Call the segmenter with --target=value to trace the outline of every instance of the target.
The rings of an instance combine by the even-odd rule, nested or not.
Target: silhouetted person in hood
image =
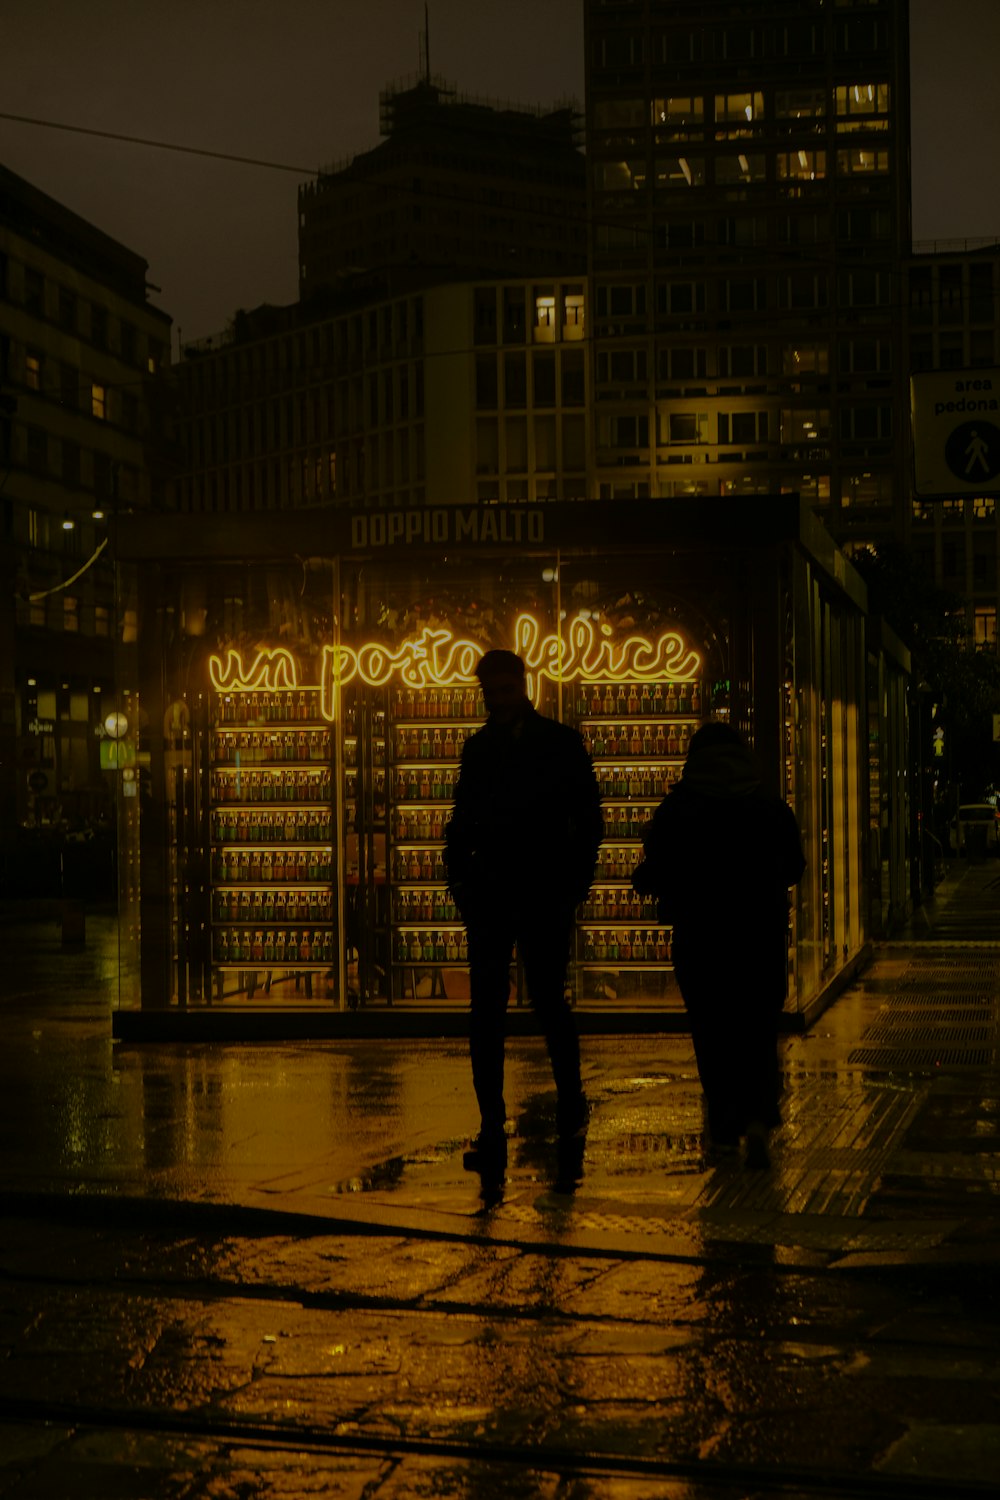
[[[662,801],[643,836],[644,856],[632,879],[636,891],[657,896],[659,918],[673,927],[672,961],[689,1018],[713,1145],[732,1148],[746,1135],[748,1165],[768,1165],[767,1132],[780,1123],[777,1024],[785,999],[787,970],[788,888],[800,880],[805,867],[795,815],[782,799],[762,793],[751,753],[737,732],[727,724],[715,721],[700,728],[691,740],[681,780]]]
[[[470,1045],[473,1080],[481,1117],[480,1133],[466,1157],[467,1166],[497,1177],[506,1163],[504,1047],[510,964],[515,942],[523,965],[529,996],[542,1025],[557,1090],[557,1126],[561,1136],[571,1136],[586,1123],[586,1103],[581,1086],[578,1036],[564,988],[575,907],[587,897],[603,832],[599,790],[589,757],[577,730],[537,713],[526,694],[524,663],[513,651],[488,651],[476,667],[489,717],[485,725],[464,743],[452,816],[445,830],[448,884],[467,929],[471,996]]]

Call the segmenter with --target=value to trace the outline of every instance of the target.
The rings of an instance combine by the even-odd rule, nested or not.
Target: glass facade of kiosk
[[[483,721],[474,664],[492,646],[512,647],[524,657],[536,707],[580,728],[601,786],[605,833],[590,899],[578,910],[569,980],[577,1004],[679,1004],[670,964],[671,933],[629,885],[646,820],[680,774],[691,733],[709,715],[729,718],[752,739],[769,785],[787,797],[800,819],[809,867],[795,907],[789,965],[789,1007],[803,1006],[865,944],[867,717],[863,614],[838,592],[825,590],[818,570],[803,551],[781,546],[759,553],[670,546],[600,550],[537,545],[381,550],[247,560],[187,558],[122,566],[122,584],[136,613],[137,637],[123,655],[120,693],[132,712],[119,775],[123,945],[134,952],[122,1004],[147,1008],[250,1005],[351,1008],[468,1001],[465,934],[445,884],[444,836],[464,741]]]

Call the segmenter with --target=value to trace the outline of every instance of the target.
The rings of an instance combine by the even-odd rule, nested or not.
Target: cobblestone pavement
[[[348,1496],[376,1500],[413,1496],[747,1500],[747,1496],[993,1496],[1000,1467],[1000,1241],[998,1024],[1000,947],[996,866],[962,864],[942,893],[805,1035],[784,1039],[785,1119],[768,1172],[706,1159],[694,1059],[686,1036],[585,1037],[584,1065],[593,1111],[578,1162],[561,1161],[553,1143],[553,1095],[539,1044],[511,1043],[507,1095],[517,1119],[504,1191],[484,1196],[461,1162],[472,1115],[467,1060],[458,1041],[120,1048],[109,1040],[113,961],[94,922],[82,954],[64,954],[47,928],[22,943],[1,1000],[7,1044],[0,1058],[0,1497]]]

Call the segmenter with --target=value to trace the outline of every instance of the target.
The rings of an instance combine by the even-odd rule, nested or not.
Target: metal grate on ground
[[[847,1062],[870,1068],[890,1070],[911,1068],[932,1070],[942,1066],[990,1066],[994,1057],[994,1048],[987,1046],[943,1046],[939,1047],[877,1046],[857,1047],[850,1052]]]
[[[864,1042],[916,1043],[925,1042],[936,1044],[954,1043],[964,1045],[974,1042],[987,1043],[995,1041],[997,1027],[990,1021],[978,1020],[964,1024],[956,1024],[957,1018],[950,1017],[939,1023],[928,1022],[922,1017],[917,1021],[908,1017],[899,1017],[877,1022],[866,1028],[861,1039]]]

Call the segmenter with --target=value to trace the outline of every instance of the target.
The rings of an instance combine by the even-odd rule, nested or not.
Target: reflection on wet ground
[[[990,916],[986,880],[941,914],[921,946],[883,946],[873,967],[804,1035],[784,1039],[785,1117],[769,1172],[706,1156],[694,1057],[686,1036],[583,1039],[591,1119],[571,1158],[557,1149],[550,1073],[540,1042],[511,1042],[506,1086],[514,1124],[505,1183],[486,1199],[461,1159],[475,1120],[464,1045],[447,1040],[116,1049],[107,1038],[106,971],[96,950],[50,990],[10,982],[1,1001],[8,1043],[0,1055],[1,1187],[6,1214],[0,1242],[0,1494],[156,1497],[335,1494],[374,1500],[418,1495],[747,1500],[749,1496],[993,1494],[1000,1461],[997,1246],[1000,1091],[996,1073],[1000,948],[949,947]]]

